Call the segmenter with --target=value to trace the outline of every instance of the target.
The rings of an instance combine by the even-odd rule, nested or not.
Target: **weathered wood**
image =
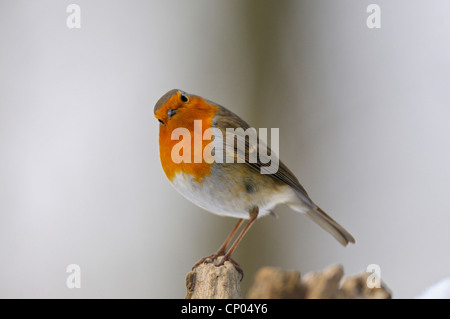
[[[390,289],[386,286],[384,282],[380,281],[380,287],[378,288],[375,287],[371,288],[366,284],[371,274],[366,272],[364,272],[359,274],[345,278],[337,295],[336,298],[355,299],[391,299],[392,297]]]
[[[240,274],[231,263],[227,261],[224,265],[217,267],[212,263],[207,263],[201,264],[192,271],[187,274],[186,279],[186,299],[238,299],[242,298],[240,286]]]
[[[306,299],[332,299],[336,297],[340,286],[340,282],[342,278],[344,273],[342,265],[334,265],[322,271],[314,272],[306,274],[304,277],[303,283],[306,287]]]
[[[305,297],[306,287],[300,282],[300,272],[296,271],[285,271],[281,269],[272,267],[263,267],[256,273],[253,285],[251,287],[247,295],[247,298],[252,299],[301,299]]]
[[[299,271],[288,271],[272,267],[263,267],[256,274],[246,297],[253,299],[387,299],[391,298],[391,292],[382,281],[379,288],[372,288],[368,284],[370,273],[365,272],[349,277],[343,278],[344,273],[342,265],[334,265],[324,270],[307,274],[302,278]],[[229,261],[217,268],[213,263],[202,264],[187,274],[186,279],[187,299],[233,299],[242,298],[240,286],[240,275]]]

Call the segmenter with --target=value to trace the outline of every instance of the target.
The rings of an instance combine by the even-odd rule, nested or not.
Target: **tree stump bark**
[[[242,298],[240,286],[240,275],[233,265],[229,262],[225,262],[223,266],[217,267],[212,263],[207,263],[201,264],[192,271],[187,274],[186,279],[186,299],[240,299]]]
[[[334,265],[324,270],[307,274],[302,278],[299,271],[288,271],[272,267],[262,267],[255,275],[253,283],[248,292],[246,298],[253,299],[391,299],[391,292],[382,281],[378,288],[368,284],[370,274],[365,272],[349,277],[343,278],[344,273],[342,265]],[[186,277],[186,299],[238,299],[242,298],[240,286],[240,275],[229,261],[217,268],[213,263],[199,265],[196,269],[188,273]]]
[[[301,299],[305,298],[306,288],[301,282],[300,278],[301,276],[299,271],[284,271],[284,270],[272,267],[263,267],[256,273],[253,284],[250,288],[247,295],[247,299]]]

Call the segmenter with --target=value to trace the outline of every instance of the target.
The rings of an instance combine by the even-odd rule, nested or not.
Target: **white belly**
[[[230,184],[217,185],[212,183],[210,179],[205,179],[202,184],[198,183],[191,176],[179,173],[172,179],[172,184],[178,192],[198,206],[210,212],[218,215],[238,218],[249,219],[249,210],[255,206],[259,207],[259,211],[258,218],[268,215],[277,204],[282,203],[289,202],[295,195],[288,185],[283,191],[272,194],[255,194],[250,197],[246,194],[231,194],[230,188],[234,187]]]

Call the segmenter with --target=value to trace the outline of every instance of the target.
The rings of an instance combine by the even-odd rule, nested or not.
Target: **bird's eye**
[[[167,113],[168,117],[170,118],[175,115],[177,111],[174,109],[169,109]]]
[[[158,119],[158,121],[161,123],[159,124],[165,125],[165,124],[162,120]]]
[[[185,94],[181,93],[180,96],[180,98],[183,103],[187,103],[189,99],[188,98]]]

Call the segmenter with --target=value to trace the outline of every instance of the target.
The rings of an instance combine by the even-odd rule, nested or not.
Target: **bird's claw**
[[[192,271],[200,265],[204,263],[208,264],[209,263],[213,263],[217,267],[223,266],[226,261],[229,261],[234,267],[238,272],[240,275],[240,281],[242,281],[244,276],[244,274],[243,270],[239,264],[233,259],[231,258],[225,259],[225,258],[224,254],[220,253],[216,253],[202,258],[192,267]],[[215,262],[213,261],[218,260]]]

